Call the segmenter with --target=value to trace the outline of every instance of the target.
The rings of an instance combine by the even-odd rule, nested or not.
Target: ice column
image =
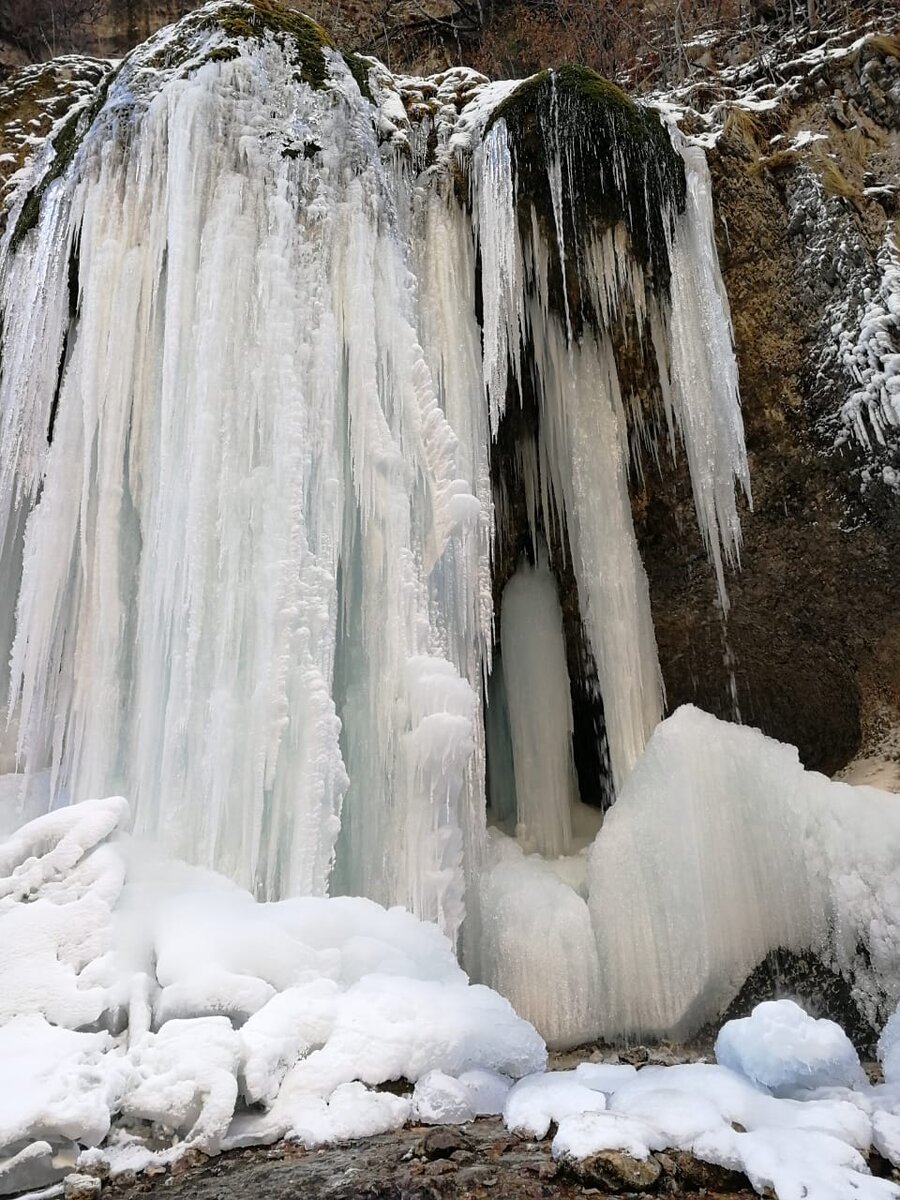
[[[517,834],[522,845],[552,858],[568,852],[571,841],[571,810],[578,797],[572,753],[572,711],[561,614],[555,581],[544,561],[533,567],[523,563],[505,586],[501,610],[501,646],[513,752],[517,803]]]

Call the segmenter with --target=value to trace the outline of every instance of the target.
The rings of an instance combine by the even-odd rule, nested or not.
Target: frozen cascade
[[[538,108],[546,154],[530,165],[548,205],[525,204],[516,105],[532,84],[493,84],[461,68],[426,81],[394,78],[372,59],[347,63],[324,42],[311,50],[246,4],[256,35],[227,32],[213,3],[129,55],[83,123],[72,158],[49,143],[22,175],[1,249],[2,373],[0,380],[0,634],[22,805],[28,780],[46,780],[53,807],[114,791],[129,796],[136,832],[157,837],[176,855],[223,872],[261,898],[348,892],[407,907],[457,939],[464,916],[466,963],[486,981],[499,979],[504,942],[497,861],[515,878],[518,849],[486,836],[484,698],[494,641],[491,445],[518,393],[535,392],[541,433],[520,466],[532,526],[572,560],[587,643],[596,662],[616,786],[621,790],[663,710],[647,584],[631,519],[629,421],[659,422],[670,449],[685,443],[700,523],[720,580],[740,543],[734,485],[748,486],[728,319],[713,246],[708,177],[702,155],[610,88],[613,133],[586,209],[580,156],[597,153],[573,115],[571,81],[550,75],[551,108]],[[597,954],[584,948],[591,926],[583,857],[547,877],[575,911],[561,954],[579,979],[577,1013],[564,995],[546,1019],[560,1042],[596,1029]],[[566,851],[569,779],[556,778],[537,842],[551,856]],[[643,401],[622,365],[624,344],[651,374]],[[539,621],[560,668],[556,607]],[[505,990],[517,1000],[525,978],[512,969]],[[560,735],[558,760],[571,772],[571,752]]]
[[[11,703],[21,707],[19,752],[32,771],[51,766],[56,796],[76,798],[123,789],[134,799],[137,826],[194,861],[216,866],[264,895],[326,892],[348,773],[365,783],[365,802],[347,794],[347,853],[355,886],[441,919],[452,929],[461,917],[459,802],[472,743],[475,695],[445,655],[475,673],[480,660],[478,579],[469,580],[463,542],[479,505],[455,470],[456,441],[442,413],[416,333],[416,300],[394,210],[409,199],[403,173],[384,168],[355,83],[339,58],[331,67],[350,100],[335,107],[294,76],[286,51],[271,41],[232,63],[211,63],[144,96],[141,58],[123,72],[65,184],[55,185],[39,226],[6,265],[6,289],[34,288],[43,268],[50,304],[12,304],[43,328],[5,331],[21,356],[43,336],[36,370],[4,371],[3,415],[21,426],[9,440],[20,463],[3,492],[15,517],[17,492],[44,487],[27,534],[13,653]],[[44,259],[63,272],[78,241],[78,317],[67,359],[52,446],[45,442],[53,358],[68,308],[64,282],[48,274]],[[265,137],[275,111],[294,142],[315,137],[324,147],[319,164],[286,156]],[[418,814],[417,861],[382,863],[357,844],[392,843]],[[338,627],[346,683],[343,758],[332,689]],[[469,622],[438,623],[443,609],[470,608]],[[430,570],[455,540],[458,560]],[[10,520],[4,544],[15,550],[16,528]]]

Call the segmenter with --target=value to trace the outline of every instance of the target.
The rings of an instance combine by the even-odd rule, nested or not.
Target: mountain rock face
[[[754,504],[742,517],[744,541],[741,569],[727,580],[731,608],[725,622],[715,606],[713,582],[691,520],[671,521],[671,511],[690,514],[690,487],[683,468],[668,466],[636,500],[669,706],[691,700],[711,711],[757,725],[770,735],[797,745],[806,766],[832,773],[861,751],[890,750],[890,734],[900,710],[900,632],[896,626],[900,591],[900,396],[896,356],[900,348],[900,293],[897,270],[897,181],[900,176],[900,48],[897,41],[871,34],[853,43],[783,57],[763,87],[750,66],[723,80],[704,99],[706,122],[688,115],[686,125],[716,127],[708,153],[717,213],[717,242],[734,325]]]

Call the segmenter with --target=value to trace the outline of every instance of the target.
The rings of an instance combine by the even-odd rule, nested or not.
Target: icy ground
[[[900,1187],[869,1175],[865,1156],[872,1148],[900,1167],[900,1017],[891,1018],[879,1044],[886,1082],[871,1086],[845,1033],[830,1021],[815,1020],[787,999],[759,1005],[750,1018],[725,1024],[716,1043],[716,1062],[663,1067],[584,1062],[572,1070],[547,1072],[545,1042],[500,994],[469,982],[439,928],[360,898],[303,898],[264,904],[221,876],[174,860],[128,834],[128,805],[118,797],[76,804],[30,821],[0,844],[0,1195],[47,1185],[75,1169],[123,1172],[170,1164],[189,1150],[210,1153],[287,1138],[311,1147],[398,1129],[407,1122],[460,1123],[499,1113],[510,1132],[552,1141],[552,1154],[564,1165],[613,1149],[644,1161],[668,1147],[746,1174],[755,1189],[772,1188],[781,1200],[900,1197]],[[703,731],[710,758],[717,728],[723,755],[734,756],[739,739],[761,759],[761,746],[775,746],[751,730],[726,727],[688,709],[663,723],[635,774],[648,806],[647,778],[667,760],[666,788],[656,790],[656,819],[665,821],[665,795],[679,799],[678,754],[691,747],[691,724]],[[641,835],[642,804],[625,792],[596,843],[594,853],[606,843],[636,868],[621,829]],[[669,830],[669,850],[685,880],[689,860]],[[818,787],[844,789],[863,808],[876,794],[822,781]],[[558,977],[545,968],[543,988]]]

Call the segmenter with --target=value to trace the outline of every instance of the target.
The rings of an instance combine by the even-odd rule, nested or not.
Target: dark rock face
[[[587,1187],[643,1192],[653,1189],[663,1171],[658,1160],[652,1155],[645,1159],[637,1159],[619,1151],[604,1151],[573,1163],[572,1170]]]
[[[853,437],[835,447],[836,415],[854,386],[832,349],[831,325],[840,306],[852,313],[855,297],[878,276],[877,258],[890,229],[889,192],[863,187],[864,179],[896,180],[900,162],[900,108],[876,82],[899,67],[886,38],[810,73],[805,92],[788,96],[771,112],[729,125],[708,157],[713,178],[719,255],[733,316],[754,506],[742,519],[744,542],[741,570],[727,580],[731,608],[726,624],[715,602],[714,583],[694,521],[689,479],[683,460],[649,476],[645,491],[636,497],[635,514],[651,595],[669,709],[690,701],[722,717],[758,726],[767,734],[798,746],[805,766],[830,773],[845,765],[865,743],[873,746],[900,710],[900,640],[895,629],[900,599],[900,497],[877,479],[866,481],[866,456]],[[822,131],[829,140],[813,143],[814,152],[778,161],[761,150],[780,131],[786,144],[801,129]],[[835,96],[856,109],[851,129],[836,120]],[[830,163],[847,186],[836,195]]]
[[[810,952],[800,954],[785,950],[778,950],[769,954],[749,976],[715,1028],[709,1031],[710,1040],[715,1037],[719,1026],[728,1020],[748,1016],[759,1002],[784,997],[796,1000],[813,1017],[826,1017],[839,1023],[864,1059],[874,1059],[879,1032],[865,1017],[856,1003],[849,983]]]

